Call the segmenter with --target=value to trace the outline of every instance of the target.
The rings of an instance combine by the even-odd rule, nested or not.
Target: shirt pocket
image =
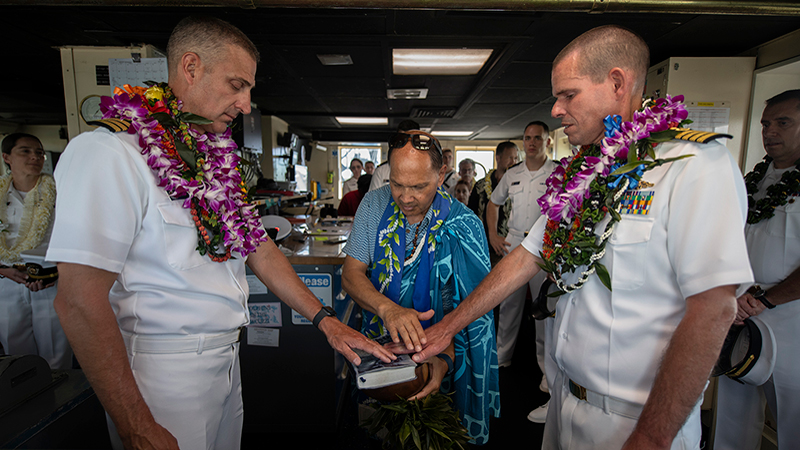
[[[617,223],[607,246],[612,253],[613,268],[609,268],[611,272],[612,290],[628,290],[640,287],[644,284],[646,275],[646,265],[649,243],[654,223],[654,219],[628,218],[624,217]]]
[[[186,270],[210,263],[210,258],[200,255],[197,250],[199,237],[196,226],[188,210],[182,207],[183,200],[169,201],[156,204],[162,218],[163,233],[165,249],[167,260],[171,267],[180,270]]]
[[[525,218],[524,210],[525,208],[525,190],[523,184],[520,183],[509,187],[508,198],[510,199],[511,207],[511,211],[509,217],[509,226],[513,224],[518,226],[519,220],[524,222]]]
[[[800,203],[796,202],[787,204],[774,210],[774,216],[767,221],[766,231],[768,235],[783,238],[800,238]]]

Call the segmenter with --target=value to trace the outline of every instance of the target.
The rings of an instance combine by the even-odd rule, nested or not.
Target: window
[[[489,170],[493,169],[495,164],[495,158],[494,153],[495,147],[477,146],[455,146],[455,164],[454,169],[458,172],[460,162],[465,159],[472,159],[475,163],[475,180],[484,178]]]
[[[353,159],[359,159],[364,165],[367,161],[371,161],[377,166],[380,160],[381,145],[377,143],[349,143],[339,145],[339,170],[340,182],[337,188],[338,197],[342,198],[342,187],[344,182],[352,177],[353,173],[350,170],[350,164]]]

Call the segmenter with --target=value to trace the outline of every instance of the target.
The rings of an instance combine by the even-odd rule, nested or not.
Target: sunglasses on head
[[[440,144],[434,136],[419,130],[411,130],[397,133],[389,140],[389,148],[392,149],[402,148],[410,142],[413,148],[420,151],[428,151],[432,149],[436,149],[441,156],[442,152],[442,149]]]

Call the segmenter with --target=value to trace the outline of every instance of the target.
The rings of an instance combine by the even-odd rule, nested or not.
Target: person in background
[[[31,134],[14,133],[5,137],[2,142],[2,158],[10,172],[0,178],[0,344],[7,355],[37,355],[45,359],[52,369],[70,369],[72,365],[72,352],[53,305],[57,290],[57,281],[30,280],[21,252],[46,249],[52,232],[56,194],[56,186],[52,176],[41,173],[46,155],[40,140]]]
[[[469,200],[469,194],[470,194],[468,181],[464,180],[459,180],[456,184],[453,197],[457,200],[466,205]]]
[[[468,182],[471,190],[474,185],[475,181],[474,179],[475,175],[475,163],[471,158],[466,158],[459,163],[459,168],[458,175],[459,179],[463,179]],[[452,195],[452,187],[448,192]]]
[[[342,194],[343,196],[352,191],[357,190],[357,181],[362,173],[363,166],[361,160],[355,157],[350,163],[349,169],[350,169],[352,173],[352,177],[347,180],[343,183],[343,189]]]
[[[800,182],[800,88],[783,92],[767,100],[761,119],[763,145],[768,155],[745,177],[749,201],[748,223],[745,229],[750,263],[755,276],[756,285],[739,297],[736,324],[742,324],[747,317],[758,317],[772,329],[777,349],[774,369],[768,381],[760,386],[746,385],[723,376],[719,378],[714,448],[721,450],[755,450],[761,445],[766,403],[777,421],[778,450],[800,448],[800,384],[797,379],[800,368],[800,255],[800,207],[798,186]]]
[[[448,192],[453,192],[454,187],[457,182],[459,178],[456,172],[453,167],[454,156],[453,155],[453,151],[446,147],[443,151],[443,158],[445,167],[447,171],[442,186],[443,189]]]
[[[486,207],[487,233],[490,246],[496,253],[504,256],[521,244],[528,232],[541,215],[541,209],[537,201],[545,192],[545,182],[556,167],[556,163],[547,157],[546,150],[550,143],[549,130],[548,126],[539,120],[526,125],[523,137],[525,161],[509,168],[493,192]],[[540,272],[501,303],[499,309],[497,342],[498,348],[498,361],[501,368],[511,364],[520,327],[527,290],[534,298],[538,293],[547,273]],[[536,323],[536,350],[537,362],[543,375],[539,387],[544,392],[548,392],[545,365],[545,329],[552,325],[552,317]],[[510,200],[511,204],[508,210],[508,232],[506,237],[500,237],[494,224],[498,223],[500,207]],[[528,419],[536,423],[544,423],[547,413],[547,403],[529,413]]]
[[[358,190],[350,192],[344,196],[340,203],[337,211],[339,216],[355,216],[359,206],[364,196],[368,191],[369,186],[371,182],[372,176],[371,174],[363,174],[358,181]]]
[[[552,67],[552,88],[556,101],[550,113],[560,120],[571,145],[582,145],[582,151],[565,164],[591,165],[589,172],[563,168],[548,183],[548,195],[541,199],[543,213],[521,245],[509,253],[460,306],[438,323],[409,339],[427,339],[427,348],[411,357],[418,362],[439,353],[464,326],[502,301],[547,266],[562,293],[556,305],[556,320],[551,338],[555,375],[549,378],[551,398],[543,438],[543,449],[699,449],[701,438],[700,405],[708,379],[736,313],[736,286],[753,283],[743,230],[747,212],[744,182],[728,149],[712,140],[720,135],[699,134],[705,144],[691,141],[690,132],[655,146],[656,162],[646,153],[637,156],[648,162],[640,176],[637,163],[627,175],[610,175],[615,162],[627,163],[627,149],[637,149],[638,139],[616,131],[617,115],[622,131],[645,124],[667,131],[689,115],[678,98],[660,99],[640,113],[650,51],[640,36],[613,24],[589,30],[571,42],[557,56]],[[616,220],[607,240],[597,244],[597,234],[606,235],[605,221]],[[582,220],[573,230],[575,217],[598,218],[593,213],[602,211],[602,222]],[[620,216],[616,217],[601,208],[607,200]],[[577,247],[594,242],[604,250]],[[613,138],[605,139],[606,123]]]
[[[368,191],[372,191],[389,184],[390,172],[390,167],[388,159],[375,168],[375,171]],[[397,131],[400,132],[414,130],[419,130],[420,126],[416,121],[409,119],[404,119],[398,126]]]
[[[488,238],[489,235],[487,227],[486,214],[486,206],[492,193],[506,172],[508,168],[517,163],[519,150],[514,142],[506,141],[497,145],[495,152],[495,159],[496,169],[491,169],[483,179],[477,181],[472,189],[469,199],[468,205],[482,221]],[[507,217],[510,210],[510,199],[505,206],[501,206],[498,213],[497,229],[497,233],[502,236],[506,236],[508,231],[507,224]],[[492,263],[492,268],[502,258],[503,254],[497,254],[490,245],[489,250]]]
[[[374,173],[375,169],[375,164],[371,161],[367,161],[364,166],[365,175],[366,174],[371,175]]]
[[[372,338],[389,335],[403,353],[421,349],[424,343],[410,338],[459,307],[459,303],[489,271],[487,247],[479,220],[466,206],[446,195],[440,189],[445,173],[440,145],[435,137],[420,131],[412,130],[396,134],[389,142],[389,160],[392,168],[390,185],[368,193],[364,198],[353,222],[352,230],[343,252],[347,255],[342,270],[342,287],[363,309],[362,332]],[[477,318],[428,360],[432,367],[431,380],[415,398],[422,398],[446,386],[453,392],[454,408],[458,410],[471,438],[481,445],[488,440],[490,416],[499,414],[499,402],[493,315],[489,312]]]
[[[169,81],[146,89],[130,87],[103,101],[105,117],[131,121],[135,133],[99,128],[72,139],[61,157],[55,175],[59,191],[56,220],[47,258],[58,263],[61,279],[55,303],[59,317],[82,368],[107,414],[114,448],[199,450],[240,448],[244,412],[239,361],[239,342],[243,327],[249,323],[247,267],[286,304],[309,320],[326,335],[329,344],[356,365],[361,361],[353,348],[366,350],[388,363],[395,356],[338,320],[332,308],[323,305],[298,277],[288,260],[271,240],[246,200],[236,168],[237,160],[229,126],[239,113],[248,114],[259,54],[252,42],[236,26],[212,17],[187,17],[177,24],[167,44]],[[210,158],[204,177],[197,177],[179,156],[172,156],[164,149],[181,139],[195,158]],[[184,122],[178,110],[208,119],[202,124]],[[153,114],[168,114],[171,120],[159,125]]]

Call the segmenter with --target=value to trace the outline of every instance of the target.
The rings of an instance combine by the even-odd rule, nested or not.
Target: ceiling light
[[[323,65],[333,66],[338,65],[352,65],[353,63],[351,56],[348,54],[317,54],[318,58]]]
[[[472,131],[432,131],[430,134],[438,136],[451,137],[463,137],[470,136],[476,132]]]
[[[334,117],[338,122],[343,125],[388,125],[388,117]]]
[[[479,72],[492,53],[492,49],[393,49],[393,74],[398,75],[473,75]]]
[[[387,89],[387,99],[424,99],[427,97],[428,89],[426,88],[417,88],[415,89]]]

